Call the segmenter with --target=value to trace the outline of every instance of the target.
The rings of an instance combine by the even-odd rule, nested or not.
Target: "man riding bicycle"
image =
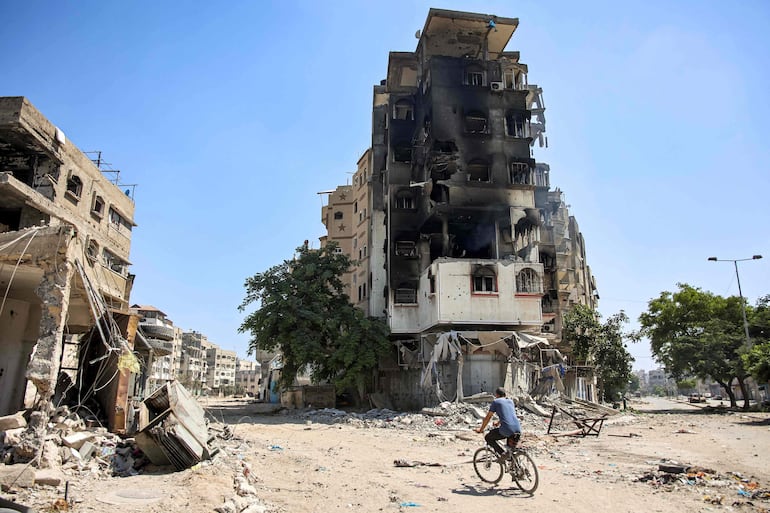
[[[504,450],[500,446],[497,441],[511,437],[520,437],[521,433],[521,426],[515,411],[515,406],[512,400],[506,397],[506,393],[504,387],[498,387],[495,391],[495,398],[490,405],[489,410],[481,425],[475,432],[482,433],[494,415],[497,414],[499,419],[498,426],[491,430],[485,436],[486,442],[495,450],[498,455],[504,455]]]

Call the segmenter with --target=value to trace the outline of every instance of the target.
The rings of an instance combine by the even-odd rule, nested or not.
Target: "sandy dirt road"
[[[255,496],[248,499],[259,503],[258,511],[302,513],[340,511],[383,512],[535,511],[564,510],[578,513],[627,512],[768,511],[770,499],[753,499],[747,495],[770,487],[770,414],[731,412],[706,409],[659,399],[633,403],[634,413],[616,415],[606,422],[599,437],[555,437],[545,434],[546,420],[532,415],[522,415],[523,442],[538,463],[541,484],[533,495],[525,494],[506,475],[498,485],[486,485],[475,475],[471,461],[473,452],[482,445],[482,436],[468,428],[452,429],[436,425],[434,419],[415,423],[398,418],[374,425],[347,417],[324,419],[298,411],[269,415],[253,413],[246,405],[227,403],[211,408],[215,415],[235,427],[235,439],[221,443],[224,451],[211,462],[178,473],[160,470],[129,478],[108,478],[86,475],[70,476],[75,511],[106,511],[119,506],[120,511],[209,513],[235,495],[234,481],[248,466]],[[650,483],[660,464],[672,461],[715,471],[688,479],[681,474],[669,483]],[[144,496],[114,501],[115,490],[143,490]],[[57,490],[37,490],[35,497],[24,499],[45,504]],[[411,467],[395,466],[395,459],[424,464]]]

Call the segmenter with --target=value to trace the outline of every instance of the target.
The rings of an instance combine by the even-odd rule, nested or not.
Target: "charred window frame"
[[[510,162],[510,180],[511,184],[522,185],[533,185],[532,174],[532,169],[529,163],[523,162]]]
[[[413,286],[406,284],[402,284],[394,290],[394,303],[397,305],[412,305],[417,304],[417,289]]]
[[[394,162],[406,163],[410,163],[412,158],[412,148],[410,143],[406,142],[399,142],[394,145],[392,154]]]
[[[490,172],[489,165],[485,160],[479,159],[474,159],[467,164],[467,180],[474,182],[490,182]]]
[[[414,105],[412,101],[407,99],[401,99],[396,102],[393,107],[393,120],[403,120],[414,121]]]
[[[488,122],[487,115],[480,111],[470,111],[464,115],[465,129],[466,133],[480,134],[484,134],[488,133]]]
[[[395,255],[397,256],[409,258],[415,258],[418,256],[415,242],[411,241],[396,241],[395,248]]]
[[[475,65],[467,67],[464,71],[463,84],[469,86],[486,86],[486,74],[484,69],[480,66]]]
[[[401,210],[414,210],[416,207],[416,203],[413,195],[409,192],[405,191],[401,191],[396,194],[395,203],[395,208]]]
[[[521,112],[510,112],[506,114],[505,120],[506,130],[506,135],[510,137],[525,138],[529,136],[529,130],[528,126],[529,122],[526,114]]]
[[[522,294],[538,294],[542,293],[542,282],[537,272],[530,268],[524,268],[516,274],[516,292]]]
[[[67,179],[66,188],[66,195],[68,196],[76,202],[80,200],[83,188],[83,183],[81,179],[75,174],[71,174]]]
[[[472,294],[497,294],[497,277],[495,272],[491,269],[487,267],[480,267],[473,272],[471,283],[472,281]]]

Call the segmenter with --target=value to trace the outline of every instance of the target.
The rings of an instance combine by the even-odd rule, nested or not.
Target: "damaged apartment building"
[[[397,407],[410,408],[477,394],[503,384],[515,394],[529,394],[551,376],[568,395],[595,401],[595,381],[591,372],[569,364],[569,345],[561,341],[562,317],[573,304],[597,305],[596,283],[586,262],[584,241],[559,189],[551,190],[549,165],[534,160],[534,147],[547,145],[542,88],[528,82],[528,66],[521,62],[519,52],[504,50],[519,24],[517,19],[431,8],[414,52],[390,52],[386,78],[373,90],[372,143],[360,159],[351,184],[331,190],[321,215],[328,232],[321,242],[334,241],[358,264],[346,277],[352,302],[374,316],[387,318],[395,348],[390,361],[382,361],[375,386]]]
[[[24,97],[4,97],[0,99],[0,287],[2,291],[0,319],[0,415],[12,414],[24,408],[48,412],[52,405],[67,404],[118,431],[124,430],[128,421],[129,397],[139,370],[139,360],[148,347],[134,347],[138,316],[130,313],[128,301],[134,277],[128,271],[134,209],[131,189],[123,191],[114,177],[110,179],[55,126]]]

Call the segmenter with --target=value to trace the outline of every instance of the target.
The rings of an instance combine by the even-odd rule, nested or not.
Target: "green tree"
[[[730,399],[732,407],[736,406],[735,394],[730,386],[734,378],[738,382],[746,399],[748,395],[745,380],[748,376],[740,354],[746,349],[740,299],[736,297],[724,298],[686,284],[678,284],[678,291],[673,293],[665,291],[648,303],[648,310],[640,315],[639,321],[641,326],[638,336],[644,336],[649,339],[653,356],[675,378],[680,379],[686,376],[710,377],[720,384]],[[748,398],[743,406],[748,408]]]
[[[629,377],[629,391],[632,392],[636,392],[640,390],[641,386],[640,380],[638,375],[632,373]]]
[[[758,383],[768,383],[770,380],[770,294],[760,298],[757,302],[756,307],[750,308],[747,313],[749,320],[749,328],[750,336],[753,346],[750,351],[742,355],[743,361],[747,371],[753,376]]]
[[[378,364],[380,357],[390,348],[387,325],[381,320],[366,317],[363,311],[353,306],[345,292],[341,276],[351,268],[352,262],[346,255],[336,252],[337,244],[330,243],[319,250],[310,249],[305,245],[296,249],[296,257],[246,279],[246,296],[239,308],[242,312],[255,303],[258,309],[248,314],[238,330],[250,334],[249,351],[281,351],[283,366],[279,384],[283,387],[291,386],[300,372],[309,371],[312,382],[333,382],[339,390],[355,387],[361,395]]]
[[[599,385],[604,400],[613,400],[628,389],[631,374],[633,358],[628,351],[623,341],[626,336],[622,329],[628,318],[622,311],[609,317],[604,323],[600,322],[600,314],[584,305],[575,305],[564,317],[563,337],[571,344],[573,353],[577,360],[586,362],[595,366],[599,380]]]

